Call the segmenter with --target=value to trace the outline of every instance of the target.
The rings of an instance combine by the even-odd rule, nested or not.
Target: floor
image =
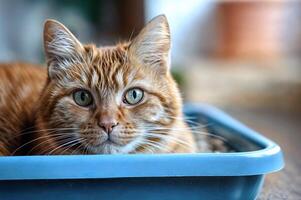
[[[278,173],[270,174],[266,178],[264,187],[258,200],[294,200],[301,199],[301,144],[300,146],[301,138],[301,114],[295,114],[282,112],[271,110],[248,110],[226,109],[227,112],[237,119],[279,144],[284,152],[285,160],[286,165],[284,169]]]

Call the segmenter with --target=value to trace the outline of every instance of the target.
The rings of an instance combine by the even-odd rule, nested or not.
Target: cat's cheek
[[[159,108],[157,109],[150,109],[149,112],[150,113],[149,118],[150,121],[159,121],[162,117],[164,114],[163,110]]]
[[[70,112],[72,115],[74,119],[75,120],[80,123],[84,123],[89,121],[90,118],[90,114],[89,110],[87,110],[79,109],[79,108],[75,106],[71,106],[70,108]]]
[[[143,119],[147,120],[148,121],[154,122],[158,121],[163,117],[165,116],[165,112],[163,107],[157,102],[155,102],[148,105],[146,105],[141,114]]]
[[[69,115],[72,119],[78,123],[83,123],[88,121],[90,117],[90,113],[89,109],[80,107],[74,103],[73,99],[72,99],[68,97],[63,97],[65,98],[62,98],[59,104],[60,107],[63,108],[64,112]]]

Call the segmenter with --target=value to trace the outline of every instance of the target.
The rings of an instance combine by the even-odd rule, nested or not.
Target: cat
[[[104,154],[166,153],[196,153],[196,144],[192,133],[184,121],[182,113],[182,101],[177,85],[170,74],[170,52],[171,42],[168,22],[164,15],[160,15],[149,22],[133,40],[112,46],[97,48],[94,44],[84,45],[62,24],[54,20],[47,20],[44,25],[44,47],[46,58],[47,68],[24,63],[0,64],[0,155],[39,155]]]

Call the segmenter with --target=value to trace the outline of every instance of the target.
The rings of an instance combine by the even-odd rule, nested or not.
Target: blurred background
[[[240,120],[279,143],[284,150],[286,155],[287,165],[284,172],[270,176],[263,192],[261,199],[300,199],[301,161],[300,153],[301,127],[301,1],[276,1],[271,0],[253,1],[171,0],[114,0],[110,1],[90,0],[54,0],[50,1],[28,0],[0,0],[0,62],[7,62],[16,60],[36,63],[44,63],[42,47],[42,36],[43,22],[48,18],[56,19],[64,24],[84,43],[95,43],[99,46],[108,45],[134,37],[147,21],[159,14],[165,14],[169,20],[172,38],[172,71],[179,84],[185,101],[208,103],[221,107]]]

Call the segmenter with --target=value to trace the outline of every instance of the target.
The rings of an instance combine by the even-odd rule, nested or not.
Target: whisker
[[[48,138],[52,138],[56,140],[58,140],[58,142],[59,142],[64,139],[66,139],[70,137],[70,135],[54,134],[50,134],[52,135],[48,135],[44,136],[47,138],[47,136],[49,137]],[[48,142],[50,141],[46,140],[42,142],[41,142],[33,147],[34,148],[29,149],[31,150],[26,153],[29,154],[35,149],[43,144],[47,143]]]
[[[159,150],[163,150],[162,145],[160,143],[153,141],[149,140],[145,140],[144,143],[145,144],[152,146],[158,149]]]
[[[16,149],[15,150],[11,155],[13,155],[19,150],[27,145],[28,145],[33,142],[37,141],[41,139],[49,137],[49,135],[44,135],[46,136],[41,136],[34,139],[28,142],[27,142],[20,146]],[[52,134],[52,135],[56,137],[55,134]],[[60,133],[59,135],[61,135]]]
[[[55,132],[63,131],[67,131],[76,130],[80,128],[53,128],[51,129],[42,129],[31,131],[26,132],[22,133],[22,131],[18,132],[20,133],[16,135],[17,136],[12,137],[7,141],[9,141],[18,137],[29,134],[44,132],[47,132],[49,134]]]
[[[88,150],[89,152],[88,148],[88,144],[85,144],[84,147],[83,153],[84,155],[88,154]],[[83,142],[83,144],[84,144],[84,143]]]
[[[63,155],[64,152],[67,151],[74,146],[78,144],[79,144],[78,148],[77,146],[76,149],[72,151],[71,155],[73,155],[73,153],[77,151],[80,147],[84,145],[84,143],[86,140],[82,138],[83,139],[79,141],[72,145],[71,145],[59,154]]]
[[[169,135],[165,135],[151,134],[147,134],[146,136],[154,137],[155,138],[159,138],[164,140],[168,142],[175,142],[179,144],[181,144],[187,147],[192,147],[191,144],[188,143],[183,141],[184,140],[180,140],[179,138]]]
[[[47,155],[50,155],[57,150],[64,147],[65,146],[66,146],[75,142],[76,142],[77,145],[79,141],[84,140],[82,138],[78,138],[73,140],[72,140],[63,144],[58,146],[49,152]]]
[[[79,149],[83,146],[85,146],[85,144],[83,140],[82,142],[77,148],[72,151],[71,155],[72,155]],[[84,151],[82,154],[84,155]]]

